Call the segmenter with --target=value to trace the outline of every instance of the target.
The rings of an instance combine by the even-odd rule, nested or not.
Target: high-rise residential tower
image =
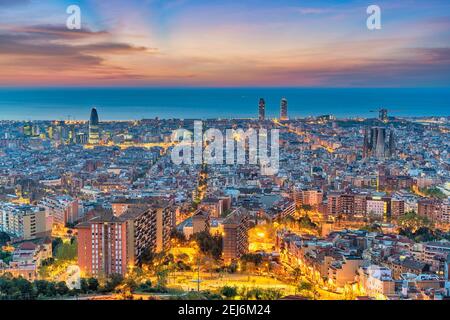
[[[96,108],[92,108],[90,117],[89,126],[89,144],[94,144],[92,145],[98,144],[100,139],[99,120],[98,114]]]
[[[137,202],[124,200],[113,204],[113,210],[100,209],[96,212],[91,212],[92,218],[82,222],[76,226],[78,233],[78,264],[82,272],[87,275],[100,276],[108,276],[112,274],[118,274],[125,275],[129,266],[140,265],[146,252],[161,252],[168,249],[170,244],[170,233],[173,227],[173,209],[169,202],[163,201]]]
[[[235,259],[237,259],[248,252],[248,240],[249,218],[248,212],[242,208],[238,208],[231,213],[223,222],[224,233],[223,238],[223,258],[226,263],[228,263]]]
[[[259,119],[260,121],[264,121],[265,119],[265,100],[262,98],[260,98],[259,103]]]
[[[286,98],[282,98],[281,100],[280,107],[280,120],[284,121],[288,120],[288,102]]]

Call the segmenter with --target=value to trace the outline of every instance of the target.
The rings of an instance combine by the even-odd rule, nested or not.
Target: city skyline
[[[124,300],[149,301],[145,308],[196,318],[280,316],[280,309],[294,315],[286,306],[303,309],[302,300],[419,300],[450,301],[450,2],[446,0],[367,1],[363,0],[220,0],[0,0],[0,300],[15,300]],[[275,309],[276,300],[294,301]]]
[[[388,87],[450,87],[450,78],[448,1],[408,1],[394,4],[390,1],[378,1],[382,14],[382,30],[368,30],[366,24],[368,3],[364,1],[345,1],[335,4],[331,1],[282,1],[278,2],[228,1],[225,5],[219,1],[127,1],[126,7],[119,1],[110,1],[106,4],[99,1],[0,1],[0,65],[3,71],[0,77],[0,85],[9,86],[225,86]],[[68,15],[65,10],[71,3],[81,6],[82,30],[68,30],[65,26]]]

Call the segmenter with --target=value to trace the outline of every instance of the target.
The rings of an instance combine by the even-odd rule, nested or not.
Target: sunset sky
[[[83,0],[0,0],[0,86],[240,86],[371,87],[450,87],[450,0],[397,1],[247,0]],[[66,7],[71,4],[78,4],[82,11],[82,31],[71,31],[66,28]],[[382,12],[382,30],[371,31],[366,28],[366,7],[372,4],[380,5]]]

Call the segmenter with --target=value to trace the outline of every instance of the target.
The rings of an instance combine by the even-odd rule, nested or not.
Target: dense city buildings
[[[49,235],[51,228],[45,210],[39,207],[31,205],[27,205],[8,203],[0,203],[0,231],[7,233],[17,238],[26,240],[35,239],[39,237],[44,237]]]
[[[72,288],[79,286],[81,279],[92,277],[102,282],[120,275],[127,278],[138,269],[154,282],[165,274],[166,268],[179,274],[167,285],[181,287],[186,291],[207,287],[213,291],[225,284],[217,270],[232,278],[265,277],[275,277],[285,296],[298,296],[298,283],[303,281],[317,287],[318,292],[302,289],[302,297],[369,299],[443,299],[449,292],[448,273],[450,216],[450,186],[449,119],[445,117],[369,119],[337,118],[330,114],[317,117],[287,118],[287,99],[281,101],[279,119],[267,120],[265,100],[261,98],[259,112],[254,119],[208,119],[203,122],[204,127],[218,130],[260,128],[279,129],[279,172],[265,176],[257,164],[174,164],[171,153],[178,140],[174,135],[175,130],[184,129],[193,133],[194,119],[151,119],[103,122],[100,130],[97,110],[93,109],[89,121],[9,121],[0,123],[0,184],[2,191],[0,202],[0,231],[8,239],[3,245],[0,273],[9,273],[34,281],[42,278],[63,280]],[[301,270],[300,280],[293,278],[293,268]]]
[[[280,119],[281,121],[285,121],[289,119],[288,116],[288,102],[286,98],[282,98],[280,104]]]

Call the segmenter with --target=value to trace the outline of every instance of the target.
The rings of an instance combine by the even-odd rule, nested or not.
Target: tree
[[[10,236],[6,233],[4,232],[0,232],[0,246],[4,246],[5,245],[11,240]]]
[[[168,277],[169,271],[167,268],[160,268],[162,269],[158,270],[156,274],[157,278],[157,284],[156,286],[158,290],[165,291],[167,286],[168,281]]]
[[[48,282],[47,287],[47,295],[45,296],[49,297],[53,297],[57,295],[57,293],[56,286],[54,282]]]
[[[67,295],[69,293],[69,289],[64,281],[61,281],[55,284],[57,285],[55,286],[57,294],[61,296]]]
[[[199,247],[201,252],[205,254],[209,254],[215,258],[215,259],[219,259],[221,257],[222,251],[222,237],[219,235],[212,236],[209,232],[205,231],[203,232],[197,233],[193,235],[193,238],[197,243]]]
[[[99,281],[95,278],[92,277],[87,280],[88,288],[88,290],[92,292],[96,292],[98,290],[99,286]]]
[[[225,286],[220,289],[220,294],[226,298],[229,299],[231,299],[237,296],[238,295],[238,291],[236,287],[232,286],[234,287],[229,286]]]
[[[376,223],[372,223],[374,224],[368,224],[360,229],[365,231],[370,232],[382,233],[382,229],[380,225]]]
[[[56,250],[55,257],[60,260],[72,260],[76,259],[77,255],[77,243],[74,239],[69,243],[65,243],[59,244]]]
[[[298,220],[298,223],[300,228],[309,229],[317,229],[318,227],[311,219],[309,216],[310,215],[306,215],[302,217]]]
[[[295,267],[292,273],[295,282],[298,282],[302,275],[302,273],[300,267]]]
[[[300,294],[306,297],[315,298],[315,291],[314,286],[312,283],[305,281],[301,281],[301,282],[298,287]]]
[[[431,229],[427,227],[421,227],[416,230],[417,231],[412,231],[408,228],[400,229],[399,234],[400,235],[405,236],[419,243],[422,242],[434,241],[442,239],[441,235],[438,232]]]
[[[0,250],[0,260],[3,261],[3,262],[8,264],[12,259],[12,254],[9,252],[5,252]]]
[[[37,296],[51,297],[55,296],[55,292],[56,293],[51,287],[51,283],[45,280],[35,280],[33,284],[35,288]]]
[[[419,228],[424,227],[432,227],[432,223],[431,222],[427,217],[419,215],[413,211],[411,211],[402,216],[398,218],[398,222],[400,226],[404,228],[409,229],[413,232],[417,231]]]
[[[153,292],[152,283],[150,280],[149,280],[145,281],[146,282],[140,284],[138,289],[140,290],[138,291],[145,292]]]
[[[243,262],[251,262],[258,266],[262,263],[263,259],[263,257],[261,254],[257,254],[250,253],[242,255],[241,260]]]
[[[446,199],[447,197],[444,192],[440,189],[436,187],[432,187],[430,188],[426,188],[419,190],[427,196],[433,198],[442,199]]]
[[[118,286],[122,284],[124,279],[122,275],[118,274],[113,274],[109,276],[103,288],[102,289],[103,292],[111,292],[115,291]]]
[[[282,294],[280,290],[275,289],[271,289],[253,288],[249,289],[244,287],[241,291],[240,295],[245,299],[248,300],[256,299],[254,300],[276,300],[281,298]]]
[[[186,242],[186,238],[183,232],[179,231],[178,229],[174,228],[171,232],[171,238],[174,239],[178,240],[180,243],[184,243]]]
[[[243,270],[247,271],[250,274],[254,272],[255,268],[259,267],[262,263],[263,259],[262,255],[258,254],[253,254],[249,253],[244,255],[240,258],[242,265]]]
[[[12,280],[13,286],[14,287],[16,288],[15,293],[14,295],[13,293],[13,297],[20,297],[20,299],[25,300],[33,300],[35,297],[35,291],[32,284],[27,280],[21,277],[19,278],[15,278]]]
[[[149,248],[145,248],[141,255],[141,263],[144,264],[151,264],[153,261],[155,257],[155,253]]]
[[[309,282],[303,281],[299,284],[298,288],[300,292],[304,291],[308,291],[308,292],[312,290],[313,285]]]
[[[125,290],[131,292],[129,293],[133,293],[138,288],[138,284],[134,278],[130,277],[129,277],[124,280],[124,286]]]
[[[54,238],[52,241],[52,247],[53,255],[55,255],[57,250],[59,246],[63,244],[63,243],[62,239],[58,237],[59,238]]]

